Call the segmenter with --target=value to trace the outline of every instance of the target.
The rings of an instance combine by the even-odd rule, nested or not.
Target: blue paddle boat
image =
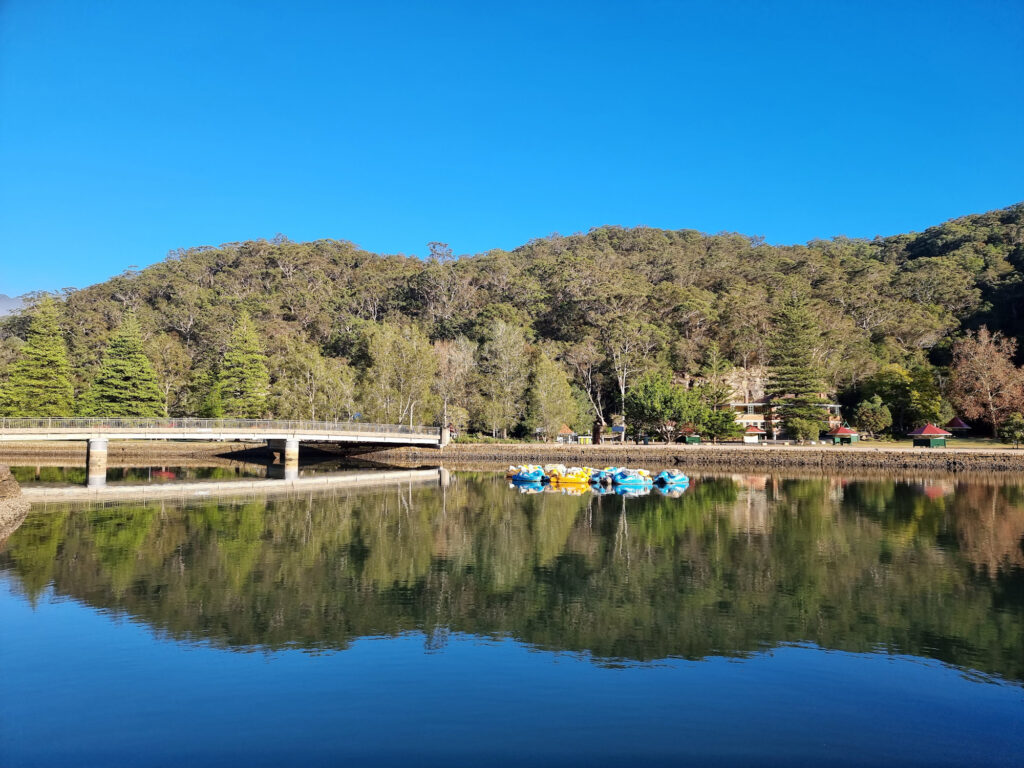
[[[621,470],[612,476],[612,484],[617,488],[621,487],[625,488],[638,489],[649,488],[653,485],[653,481],[649,474],[645,472],[634,470]]]
[[[689,485],[689,478],[681,472],[673,470],[664,470],[654,478],[654,484],[660,487],[685,487]]]
[[[543,482],[547,479],[543,469],[538,467],[528,469],[523,468],[511,477],[512,481],[516,483],[535,483],[539,484]]]

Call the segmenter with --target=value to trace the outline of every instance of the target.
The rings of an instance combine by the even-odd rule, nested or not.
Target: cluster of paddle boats
[[[677,470],[665,470],[654,476],[646,470],[621,467],[608,467],[601,469],[586,467],[569,467],[559,464],[542,465],[524,465],[510,466],[506,474],[508,480],[523,492],[539,492],[547,488],[569,493],[581,493],[587,490],[597,493],[615,493],[621,495],[643,495],[655,489],[669,495],[678,495],[689,486],[689,478]]]

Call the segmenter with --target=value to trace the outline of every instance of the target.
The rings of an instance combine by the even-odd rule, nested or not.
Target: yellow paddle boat
[[[591,473],[583,468],[577,467],[566,468],[562,466],[552,467],[548,474],[551,483],[555,485],[584,485],[589,484]]]

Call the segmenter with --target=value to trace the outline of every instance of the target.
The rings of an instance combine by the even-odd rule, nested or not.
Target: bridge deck
[[[76,419],[18,419],[2,418],[0,422],[0,441],[48,441],[101,439],[116,440],[297,440],[303,442],[322,442],[401,445],[426,445],[441,446],[442,430],[436,427],[415,427],[354,422],[330,422],[229,419]]]

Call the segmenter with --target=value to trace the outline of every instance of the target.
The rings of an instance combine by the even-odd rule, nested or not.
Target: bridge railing
[[[440,435],[440,427],[379,424],[359,421],[329,421],[237,419],[169,418],[0,418],[0,433],[7,431],[70,431],[115,432],[132,430],[205,431],[234,431],[259,432],[322,433],[326,434],[338,432],[376,434],[386,433],[436,437]]]

